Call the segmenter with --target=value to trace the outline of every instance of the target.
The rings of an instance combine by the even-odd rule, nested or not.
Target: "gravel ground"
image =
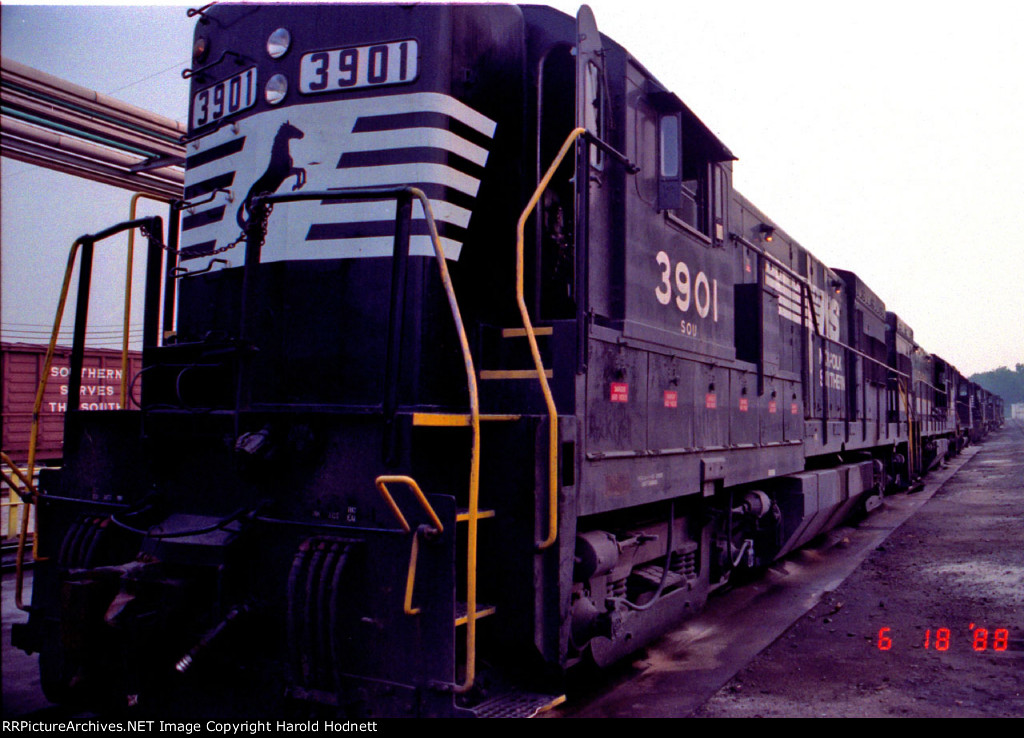
[[[849,577],[692,714],[700,717],[1024,717],[1024,424],[1015,423],[988,438],[979,452]]]

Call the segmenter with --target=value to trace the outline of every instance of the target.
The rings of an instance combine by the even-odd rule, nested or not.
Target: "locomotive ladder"
[[[504,329],[502,335],[506,338],[527,337],[535,370],[480,371],[480,379],[538,379],[548,414],[549,424],[548,473],[548,533],[544,539],[535,543],[536,551],[542,551],[553,545],[557,537],[558,521],[557,479],[558,441],[558,414],[548,380],[553,372],[545,369],[537,341],[537,335],[550,335],[551,328],[534,328],[525,300],[524,275],[525,225],[551,180],[575,142],[588,131],[581,127],[573,130],[565,141],[519,217],[516,230],[516,298],[523,324],[523,329]],[[473,461],[469,510],[457,518],[469,523],[467,600],[465,621],[467,628],[466,681],[455,690],[462,693],[471,689],[475,676],[475,620],[494,612],[490,607],[477,612],[476,587],[477,521],[494,514],[489,511],[481,512],[478,507],[479,463],[479,424],[481,420],[513,420],[520,416],[492,415],[480,416],[475,376],[470,378],[471,411],[470,416],[422,414],[413,420],[415,424],[459,426],[469,424],[473,429]],[[534,713],[551,708],[564,701],[564,695],[542,701],[531,700]],[[467,365],[467,374],[472,372],[472,361],[460,319],[456,317]],[[428,204],[423,202],[437,254],[442,253]],[[412,573],[411,567],[406,599],[406,612],[410,607]],[[445,287],[449,289],[443,256],[439,256]],[[458,310],[453,292],[449,292],[449,301],[456,316]],[[464,618],[458,617],[455,625],[461,625]],[[485,711],[492,708],[480,705]]]
[[[478,524],[481,519],[493,516],[493,511],[480,511],[479,504],[480,421],[485,420],[517,420],[519,415],[481,415],[474,364],[428,199],[416,188],[406,188],[407,192],[421,201],[447,296],[459,336],[465,364],[470,397],[470,414],[416,413],[413,419],[414,425],[444,427],[470,427],[472,431],[472,447],[469,504],[468,510],[458,515],[457,522],[468,523],[467,562],[467,597],[465,614],[457,613],[455,624],[467,626],[465,681],[454,688],[457,693],[467,693],[474,685],[476,654],[476,621],[494,612],[493,607],[477,608],[477,558]],[[538,378],[549,418],[548,489],[548,534],[534,545],[539,552],[548,548],[556,541],[558,523],[557,484],[558,414],[548,380],[553,374],[544,367],[536,336],[549,334],[551,329],[533,327],[524,297],[524,275],[525,225],[561,163],[578,138],[586,134],[586,128],[576,128],[567,138],[518,219],[516,233],[516,298],[523,324],[523,329],[505,329],[503,337],[527,337],[535,367],[534,371],[508,372],[480,371],[480,379]],[[441,530],[440,523],[415,481],[409,477],[383,476],[376,479],[377,487],[404,528],[410,528],[385,487],[389,483],[400,483],[410,488],[433,521],[436,532]],[[404,603],[405,614],[413,615],[420,611],[412,605],[418,547],[417,536],[413,537]],[[560,703],[565,697],[559,697],[545,707]],[[338,198],[339,192],[333,191],[331,195]]]
[[[522,328],[503,329],[503,338],[527,337],[535,370],[516,370],[480,371],[480,379],[537,379],[547,407],[549,429],[548,468],[548,531],[543,540],[535,542],[535,549],[539,552],[551,547],[556,542],[558,526],[557,472],[558,450],[558,414],[548,379],[553,376],[551,370],[545,369],[537,341],[537,335],[551,335],[551,328],[534,328],[525,300],[524,275],[525,225],[551,180],[575,142],[588,132],[582,127],[573,130],[565,141],[519,217],[516,230],[516,299],[523,324]],[[419,415],[413,423],[427,425],[473,425],[474,464],[469,511],[458,518],[469,522],[470,530],[466,621],[467,627],[466,682],[456,690],[465,692],[472,687],[475,667],[475,623],[478,618],[493,612],[491,608],[478,612],[476,602],[476,535],[477,521],[489,513],[478,511],[479,421],[484,420],[512,420],[520,416],[483,416],[479,415],[475,376],[471,382],[471,413],[469,417],[454,415]],[[564,702],[565,696],[543,699],[540,695],[522,696],[530,703],[529,714],[549,709]],[[504,698],[498,698],[489,703],[478,706],[482,713],[504,715]],[[432,220],[430,220],[432,237],[435,241],[435,250],[440,253]],[[467,367],[471,367],[471,359],[466,347]],[[457,626],[464,621],[460,616],[456,621]],[[407,613],[410,601],[407,589]],[[460,327],[460,341],[465,339]],[[454,310],[454,295],[450,295]]]

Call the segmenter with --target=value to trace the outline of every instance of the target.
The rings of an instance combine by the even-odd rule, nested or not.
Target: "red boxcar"
[[[4,451],[16,462],[27,461],[34,401],[44,368],[47,346],[17,343],[2,343],[0,347],[0,362],[2,366],[2,428],[0,442]],[[71,348],[58,346],[50,370],[50,375],[41,408],[40,429],[36,458],[39,462],[59,459],[62,454],[64,415],[66,409]],[[84,410],[120,410],[121,351],[109,349],[87,349],[84,358],[80,408]],[[129,352],[128,375],[129,386],[136,403],[138,399],[138,385],[132,385],[132,380],[141,368],[141,352]]]

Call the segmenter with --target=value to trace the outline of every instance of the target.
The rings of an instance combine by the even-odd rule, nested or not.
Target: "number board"
[[[301,58],[299,89],[301,93],[309,94],[333,92],[341,90],[406,83],[414,80],[418,73],[418,42],[413,39],[396,42],[308,53]]]
[[[626,275],[626,319],[622,330],[626,336],[729,360],[735,356],[733,279],[729,269],[729,257],[723,250],[707,248],[705,244],[673,230],[638,229],[636,239],[627,250]],[[645,211],[642,217],[651,218]]]
[[[254,105],[257,93],[257,69],[253,67],[233,76],[199,92],[194,96],[192,112],[192,127],[197,128],[219,120],[244,110]]]

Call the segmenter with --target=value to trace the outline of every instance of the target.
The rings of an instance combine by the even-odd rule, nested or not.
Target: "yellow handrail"
[[[6,517],[6,523],[7,537],[13,537],[20,526],[20,522],[16,523],[15,520],[20,521],[20,515],[24,513],[25,503],[20,496],[11,480],[7,474],[0,472],[4,482],[11,488],[11,495],[6,499],[0,499],[0,506],[3,510],[2,515]]]
[[[557,537],[558,516],[557,511],[557,466],[558,442],[557,411],[540,354],[535,333],[525,301],[524,292],[524,234],[526,221],[574,142],[587,131],[583,127],[574,129],[564,143],[555,159],[548,169],[521,215],[517,224],[516,285],[516,297],[548,412],[549,419],[549,529],[547,537],[535,546],[540,550],[546,549],[554,543]]]
[[[376,486],[405,531],[409,533],[412,529],[385,485],[389,483],[404,484],[412,491],[430,518],[434,526],[434,530],[439,534],[443,532],[443,525],[418,485],[415,480],[410,477],[401,475],[390,476],[382,475],[375,480]],[[418,533],[413,533],[404,602],[404,612],[408,615],[415,615],[420,612],[420,608],[412,606],[412,600],[415,584],[418,553]]]
[[[52,366],[57,340],[73,272],[75,258],[83,240],[79,238],[74,241],[70,249],[53,328],[44,363],[42,374],[33,407],[28,456],[26,467],[26,474],[31,479],[34,473],[34,466],[37,449],[41,409]],[[24,550],[28,529],[28,509],[22,521],[17,560],[16,605],[19,609],[25,609],[20,597],[23,584],[23,570]],[[38,555],[39,531],[33,537],[32,548],[33,560],[44,561]]]
[[[0,451],[0,461],[9,466],[11,470],[15,475],[24,484],[26,489],[30,495],[35,495],[35,489],[31,480],[12,460],[6,453]],[[6,474],[0,471],[4,481],[13,489],[17,492],[16,482]]]
[[[445,254],[439,237],[430,201],[423,191],[417,188],[409,188],[409,193],[421,202],[423,208],[441,277],[458,335],[464,363],[470,402],[471,450],[469,497],[468,503],[467,560],[467,640],[465,681],[454,688],[457,693],[465,693],[471,689],[475,681],[477,580],[477,546],[479,511],[480,422],[479,399],[475,368],[467,336],[447,266]]]
[[[44,362],[44,366],[33,408],[32,422],[27,465],[27,474],[31,477],[33,472],[39,428],[40,412],[51,369],[60,327],[62,320],[74,265],[74,261],[78,250],[82,243],[82,239],[78,238],[71,246],[59,300],[53,329]]]
[[[443,525],[417,483],[414,479],[408,476],[388,475],[383,475],[376,478],[375,483],[377,488],[383,496],[405,532],[411,532],[411,527],[398,507],[386,486],[389,483],[406,485],[413,493],[430,518],[437,532],[443,534]]]
[[[408,567],[406,589],[404,601],[404,613],[408,615],[418,615],[421,609],[413,606],[412,601],[414,591],[418,553],[418,547],[419,535],[414,533],[412,537],[409,568]]]
[[[4,473],[2,477],[14,493],[23,499],[27,497],[31,502],[25,503],[21,511],[20,528],[16,558],[15,602],[16,608],[24,611],[28,609],[23,602],[24,564],[25,549],[27,538],[29,517],[32,509],[31,505],[35,500],[37,491],[31,480],[31,476],[17,467],[7,454],[0,452],[0,459],[10,467],[16,477],[11,477]],[[20,480],[28,494],[23,494],[19,491],[16,480]],[[36,536],[33,536],[33,546],[35,547]],[[32,558],[36,558],[34,549]]]
[[[907,413],[908,437],[908,452],[907,465],[908,477],[907,484],[911,483],[916,464],[913,430],[914,424],[909,391],[905,388],[902,379],[897,382],[900,395]]]
[[[463,358],[470,404],[471,450],[470,464],[467,556],[467,603],[469,610],[467,622],[467,645],[465,683],[452,687],[456,693],[463,693],[472,688],[475,678],[476,602],[476,587],[477,538],[479,515],[479,488],[480,414],[476,372],[468,339],[440,240],[430,200],[420,188],[411,187],[389,188],[387,194],[400,196],[404,194],[419,201],[423,210],[443,286],[458,336]],[[327,193],[308,192],[293,198],[285,195],[271,195],[261,198],[266,204],[313,198]],[[345,197],[345,191],[332,191],[330,197]],[[362,194],[368,194],[368,190],[357,190]]]

